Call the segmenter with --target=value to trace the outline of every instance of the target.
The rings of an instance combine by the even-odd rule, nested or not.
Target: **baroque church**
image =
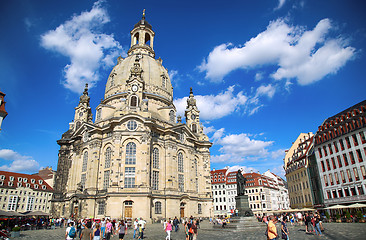
[[[142,19],[136,24],[131,32],[131,45],[126,58],[119,57],[107,80],[104,98],[96,108],[96,116],[93,123],[87,84],[75,111],[74,120],[69,124],[69,128],[57,142],[60,146],[57,171],[54,188],[55,192],[52,202],[52,215],[57,217],[128,218],[142,217],[149,221],[177,216],[184,217],[194,216],[199,217],[207,217],[212,215],[212,205],[210,170],[210,148],[212,144],[204,133],[193,93],[191,88],[185,112],[185,123],[181,116],[176,117],[176,109],[173,103],[173,89],[167,70],[162,64],[162,59],[156,59],[153,47],[155,33],[143,14]]]

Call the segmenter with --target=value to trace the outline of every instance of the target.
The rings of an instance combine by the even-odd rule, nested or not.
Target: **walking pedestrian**
[[[282,239],[289,240],[289,231],[287,227],[287,218],[284,218],[282,222],[281,223],[281,227]]]
[[[94,230],[93,231],[93,240],[100,240],[101,233],[100,224],[97,223],[95,226]]]
[[[118,227],[119,240],[123,240],[124,236],[127,234],[127,224],[125,224],[124,220],[121,220]]]
[[[172,227],[170,219],[168,219],[170,220],[166,222],[165,227],[165,232],[167,233],[166,240],[170,240],[170,236],[172,229]]]

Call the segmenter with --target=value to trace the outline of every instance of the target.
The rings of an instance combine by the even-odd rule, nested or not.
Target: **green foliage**
[[[360,219],[364,219],[363,215],[362,215],[361,211],[357,211],[357,218]]]
[[[325,215],[327,219],[330,219],[330,216],[328,212],[326,210]]]
[[[347,210],[346,213],[346,217],[349,221],[351,218],[351,216],[349,212]]]
[[[20,231],[21,228],[19,227],[15,227],[11,229],[13,230],[12,231],[16,232]]]
[[[340,219],[341,217],[339,213],[336,214],[336,219]]]

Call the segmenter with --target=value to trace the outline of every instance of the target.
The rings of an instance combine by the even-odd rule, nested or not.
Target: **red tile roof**
[[[0,188],[11,188],[15,189],[18,187],[27,187],[36,191],[53,191],[53,188],[46,183],[40,176],[36,175],[31,175],[19,173],[3,171],[0,171]],[[11,182],[11,177],[13,177]]]

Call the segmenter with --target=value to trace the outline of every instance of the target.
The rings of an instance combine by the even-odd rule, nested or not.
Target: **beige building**
[[[31,175],[19,173],[3,171],[0,171],[0,209],[5,211],[26,212],[35,211],[39,211],[49,213],[50,211],[51,202],[53,191],[52,187],[49,186],[46,181],[40,177],[36,175]]]
[[[155,59],[153,44],[155,34],[144,15],[131,32],[131,45],[126,58],[119,57],[117,65],[113,68],[106,84],[105,95],[96,109],[96,117],[93,123],[87,86],[76,109],[74,119],[69,128],[58,142],[60,148],[52,211],[54,216],[62,216],[128,218],[142,217],[149,220],[178,216],[185,217],[193,216],[208,217],[212,212],[212,204],[210,174],[210,154],[209,149],[212,145],[203,131],[195,99],[191,88],[185,113],[185,123],[179,115],[176,121],[176,109],[173,103],[173,89],[167,70],[162,64],[162,59]]]
[[[293,144],[290,149],[286,151],[285,159],[284,160],[284,164],[288,186],[289,197],[290,203],[291,208],[298,208],[313,207],[314,203],[312,193],[310,182],[310,176],[308,170],[309,163],[308,156],[309,151],[313,148],[313,133],[309,133],[301,133]]]

